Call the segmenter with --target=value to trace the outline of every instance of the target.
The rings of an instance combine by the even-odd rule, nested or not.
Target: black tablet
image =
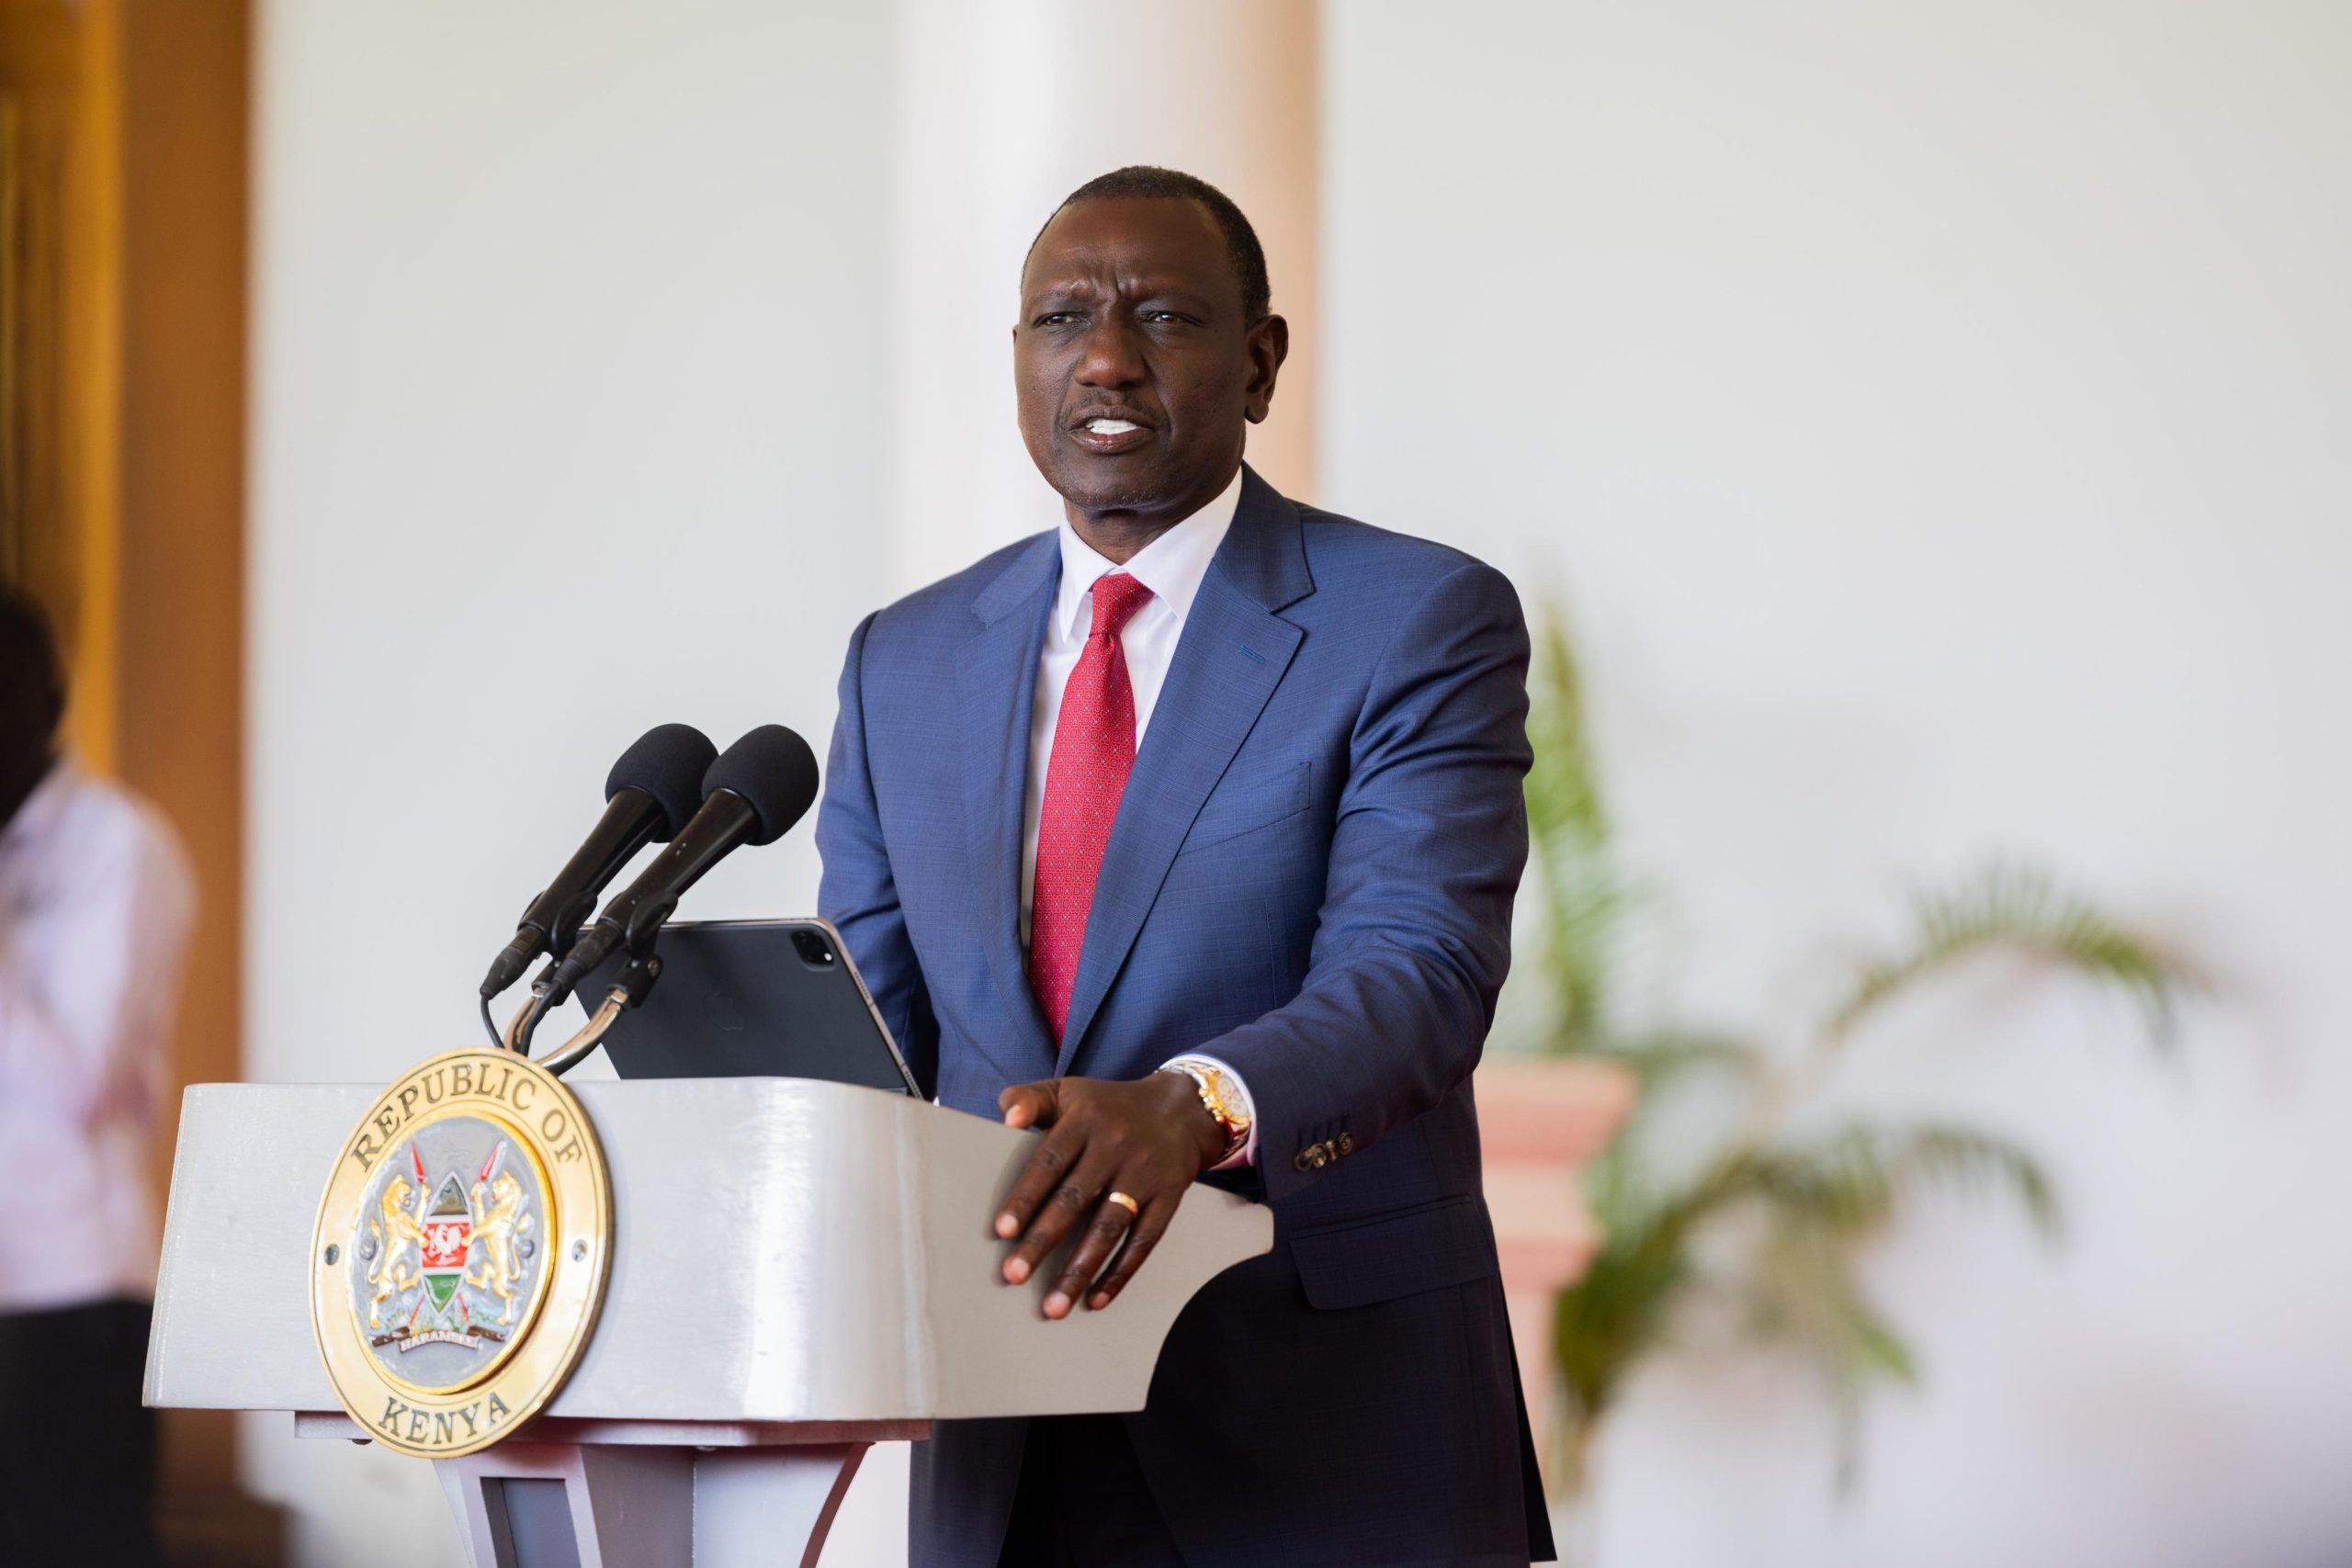
[[[822,919],[806,919],[671,923],[659,937],[660,977],[643,1004],[622,1013],[601,1041],[616,1074],[622,1078],[789,1077],[846,1083],[913,1095],[920,1091],[834,929]],[[617,953],[574,992],[582,1009],[592,1013],[602,1002],[623,956]]]

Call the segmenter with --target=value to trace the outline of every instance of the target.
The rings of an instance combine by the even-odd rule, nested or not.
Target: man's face
[[[1024,443],[1041,473],[1077,513],[1134,513],[1180,518],[1216,496],[1241,460],[1245,425],[1265,418],[1288,338],[1281,317],[1246,322],[1239,283],[1216,221],[1202,205],[1187,199],[1139,197],[1084,201],[1061,210],[1038,238],[1023,273],[1021,315],[1013,332],[1020,423]]]

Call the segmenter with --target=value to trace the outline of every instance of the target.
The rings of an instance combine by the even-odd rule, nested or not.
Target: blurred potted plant
[[[1612,1006],[1611,983],[1629,919],[1642,904],[1614,857],[1574,652],[1556,614],[1539,646],[1530,730],[1536,760],[1527,785],[1533,848],[1530,870],[1544,925],[1536,969],[1550,994],[1540,1054],[1616,1065],[1639,1083],[1637,1107],[1623,1135],[1588,1167],[1588,1191],[1603,1235],[1581,1277],[1556,1292],[1550,1319],[1551,1359],[1562,1396],[1549,1470],[1555,1492],[1575,1506],[1589,1483],[1592,1441],[1639,1364],[1669,1348],[1707,1303],[1759,1342],[1804,1354],[1818,1370],[1840,1416],[1839,1480],[1851,1478],[1860,1410],[1874,1387],[1916,1380],[1917,1364],[1901,1332],[1872,1303],[1856,1275],[1859,1256],[1919,1190],[1937,1187],[2009,1201],[2044,1233],[2054,1233],[2058,1209],[2049,1179],[2030,1152],[1990,1132],[1944,1122],[1857,1120],[1815,1132],[1792,1124],[1857,1037],[1894,998],[1989,953],[2020,953],[2132,998],[2158,1047],[2170,1043],[2175,1001],[2196,981],[2192,969],[2039,872],[1992,865],[1917,897],[1909,941],[1894,952],[1864,961],[1794,1058],[1777,1058],[1745,1038],[1631,1028]],[[1657,1124],[1680,1090],[1707,1077],[1736,1085],[1741,1108],[1709,1146],[1668,1148]]]
[[[1581,690],[1566,640],[1555,633],[1542,649],[1528,729],[1536,761],[1526,785],[1531,822],[1531,890],[1538,897],[1544,935],[1537,968],[1551,1010],[1532,1049],[1489,1051],[1476,1076],[1485,1191],[1498,1242],[1505,1293],[1531,1424],[1539,1435],[1557,1426],[1553,1326],[1559,1295],[1585,1274],[1603,1244],[1603,1228],[1577,1178],[1615,1138],[1631,1115],[1638,1089],[1634,1062],[1604,1047],[1599,1024],[1608,931],[1626,899],[1606,860],[1607,831],[1584,719]]]

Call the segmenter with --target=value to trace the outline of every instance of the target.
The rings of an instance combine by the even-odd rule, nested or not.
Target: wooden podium
[[[573,1083],[603,1141],[613,1192],[612,1269],[593,1337],[561,1392],[510,1440],[435,1465],[476,1568],[650,1568],[817,1562],[834,1511],[872,1441],[924,1438],[937,1419],[1139,1409],[1173,1318],[1211,1276],[1272,1247],[1272,1214],[1211,1187],[1192,1192],[1153,1257],[1112,1308],[1050,1323],[1041,1314],[1052,1268],[1021,1288],[1002,1284],[992,1213],[1032,1145],[1032,1135],[901,1096],[811,1080],[742,1078]],[[145,1385],[149,1405],[288,1411],[302,1436],[367,1441],[367,1429],[345,1413],[322,1366],[310,1314],[310,1255],[322,1188],[351,1130],[381,1091],[376,1085],[224,1085],[193,1087],[183,1103]]]

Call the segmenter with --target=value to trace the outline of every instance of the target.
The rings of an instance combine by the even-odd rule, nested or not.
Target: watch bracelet
[[[1211,1167],[1221,1166],[1248,1146],[1252,1123],[1235,1122],[1220,1108],[1206,1081],[1206,1070],[1181,1058],[1161,1066],[1159,1071],[1181,1076],[1191,1081],[1204,1109],[1226,1136],[1227,1145]]]

